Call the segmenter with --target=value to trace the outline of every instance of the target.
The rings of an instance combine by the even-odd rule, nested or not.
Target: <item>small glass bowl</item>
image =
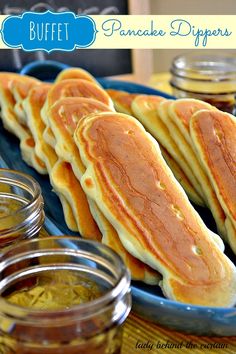
[[[20,240],[36,237],[44,222],[43,199],[41,194],[41,190],[39,185],[32,177],[17,171],[5,169],[0,169],[0,248],[1,250]]]
[[[172,75],[170,83],[172,87],[173,93],[177,98],[193,98],[202,100],[207,102],[226,112],[234,114],[235,110],[236,82],[236,56],[231,55],[215,54],[215,55],[191,53],[174,58],[171,68],[171,73]]]
[[[19,243],[14,247],[10,247],[1,257],[0,268],[1,279],[0,284],[0,349],[5,348],[2,353],[41,354],[72,354],[76,353],[85,354],[116,354],[120,353],[122,335],[122,325],[129,313],[131,306],[130,283],[130,275],[122,260],[114,251],[103,244],[74,237],[52,236],[44,239],[39,238]],[[64,291],[59,290],[51,301],[67,302],[70,291],[76,286],[87,285],[99,290],[97,297],[79,304],[66,305],[56,309],[42,305],[39,294],[45,283],[45,279],[56,288],[63,283]],[[35,298],[29,307],[10,302],[11,296],[30,290],[32,296],[32,288]],[[40,303],[39,307],[34,304]]]

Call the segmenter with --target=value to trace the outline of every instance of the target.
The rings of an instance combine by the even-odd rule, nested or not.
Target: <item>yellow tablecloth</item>
[[[161,72],[163,73],[153,74],[151,77],[148,83],[148,85],[154,88],[167,93],[170,94],[172,94],[172,89],[169,83],[171,77],[170,73],[166,72]]]

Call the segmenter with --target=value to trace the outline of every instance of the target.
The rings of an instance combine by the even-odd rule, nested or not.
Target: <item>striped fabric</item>
[[[142,354],[146,353],[157,354],[186,354],[236,354],[236,337],[201,337],[189,335],[164,328],[140,318],[132,313],[131,313],[125,323],[124,328],[122,351],[122,354]]]

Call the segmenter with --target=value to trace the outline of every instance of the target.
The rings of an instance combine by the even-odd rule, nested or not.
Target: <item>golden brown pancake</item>
[[[65,197],[61,194],[57,194],[57,196],[58,196],[62,206],[65,222],[67,226],[71,231],[78,232],[78,228],[77,223],[74,216],[73,211],[69,203]]]
[[[115,90],[111,89],[107,89],[106,92],[108,93],[112,100],[114,104],[115,109],[117,112],[133,115],[132,108],[132,104],[133,100],[140,94],[134,93],[130,93],[123,91]]]
[[[160,274],[149,267],[139,260],[128,253],[122,244],[116,231],[102,213],[97,204],[92,200],[88,198],[88,201],[91,213],[99,228],[102,234],[102,243],[106,244],[116,251],[122,258],[129,269],[130,270],[132,279],[142,281],[148,284],[158,284],[161,279]],[[87,113],[95,112],[94,107],[97,109],[102,107],[97,104],[94,106],[95,102],[88,99],[86,103],[87,103],[87,109],[85,105],[86,112],[81,114],[81,121],[88,116]],[[85,170],[85,168],[80,159],[82,166],[83,170],[81,170],[82,174]],[[70,99],[71,103],[75,102],[75,99]]]
[[[106,88],[106,91],[113,101],[115,98],[115,97],[119,96],[121,94],[126,94],[129,92],[121,90],[113,89],[108,88],[107,90]]]
[[[73,141],[68,133],[65,127],[61,125],[60,114],[59,117],[59,126],[57,126],[57,121],[54,125],[54,121],[50,116],[48,120],[47,104],[47,100],[48,101],[50,105],[55,101],[57,105],[57,100],[63,97],[79,95],[86,96],[84,95],[93,96],[97,99],[105,102],[112,105],[109,97],[101,88],[94,84],[83,80],[65,80],[54,85],[48,94],[47,99],[43,108],[41,112],[43,117],[43,112],[47,112],[44,116],[44,121],[47,125],[44,132],[43,137],[50,145],[55,147],[58,156],[64,161],[72,162],[73,169],[76,173],[77,177],[81,174],[80,169],[82,168],[81,165],[77,166],[76,163],[81,160],[78,157],[77,149],[76,148],[74,156],[67,153],[70,146],[73,146]],[[58,186],[55,177],[54,180],[54,186],[57,191],[61,190],[61,192],[67,188],[61,188],[61,180],[58,179]],[[90,113],[83,111],[85,109],[81,106],[77,108],[77,112],[85,114]],[[63,139],[67,137],[68,138],[66,141],[69,145],[68,149],[65,146],[65,141]],[[59,107],[61,113],[63,111],[63,107],[59,105],[56,107]],[[101,106],[103,105],[96,101],[96,106]],[[109,110],[110,108],[103,106],[103,110]],[[64,149],[65,154],[60,152],[60,148]],[[69,116],[68,122],[72,120]],[[81,215],[84,210],[80,210]],[[51,130],[53,125],[54,131]],[[53,134],[57,134],[58,132],[58,137]],[[62,130],[59,129],[62,126]],[[78,217],[75,215],[75,219]],[[67,158],[69,154],[69,158]]]
[[[183,152],[184,148],[181,144],[186,143],[181,133],[176,125],[172,120],[169,114],[169,109],[170,105],[175,101],[169,100],[167,101],[161,102],[157,109],[158,116],[168,130],[170,138],[174,143],[173,147],[169,147],[168,151],[183,170],[191,182],[195,189],[200,196],[203,200],[205,196],[201,186],[198,180],[193,172],[193,167],[189,164],[189,160],[186,156],[185,152]]]
[[[70,206],[72,209],[74,218],[77,224],[78,229],[81,235],[86,238],[97,240],[101,240],[101,235],[97,226],[91,214],[86,197],[77,178],[75,176],[73,172],[70,164],[66,162],[59,159],[51,171],[50,176],[50,180],[54,190],[60,196],[62,195],[68,201]]]
[[[26,76],[22,76],[27,78],[26,80],[19,81],[15,81],[13,80],[10,85],[11,90],[13,95],[16,102],[14,108],[15,113],[17,114],[18,120],[21,123],[27,125],[27,121],[25,112],[23,106],[23,101],[27,96],[30,90],[37,85],[41,84],[42,82],[37,79]]]
[[[26,126],[19,123],[17,116],[14,111],[15,101],[10,87],[12,82],[18,80],[18,81],[22,80],[22,76],[17,74],[1,72],[0,75],[0,94],[1,116],[4,127],[9,131],[18,137],[21,140],[30,137],[30,132]]]
[[[58,101],[54,106],[55,109],[50,110],[50,113],[56,113],[56,117],[49,113],[49,121],[54,123],[59,130],[63,122],[64,130],[59,131],[60,139],[57,141],[69,141],[77,125],[77,121],[92,112],[103,111],[108,111],[110,108],[95,100],[83,98],[76,98],[65,98]],[[160,275],[149,267],[145,265],[127,252],[121,243],[115,231],[108,221],[107,221],[98,208],[94,203],[89,204],[91,211],[91,204],[92,204],[92,214],[99,227],[103,235],[102,242],[110,246],[120,254],[129,268],[133,279],[143,281],[150,284],[157,284],[160,279]],[[81,193],[79,181],[75,181],[73,177],[73,173],[68,163],[64,162],[63,163],[70,171],[70,179],[73,178],[73,184],[69,185],[69,188],[62,190],[61,183],[58,183],[58,162],[52,172],[51,176],[54,188],[60,194],[67,195],[67,199],[69,199],[68,192],[71,193],[70,200],[70,205],[74,205],[73,210],[75,216],[77,212],[77,219],[81,213],[84,217],[84,208],[81,208],[81,196],[85,196],[84,193]],[[83,170],[79,172],[79,176],[84,170],[84,165],[79,166]],[[65,169],[63,166],[59,166],[63,174]],[[74,151],[73,156],[75,156],[78,151]],[[67,149],[69,149],[70,145],[66,144]],[[77,184],[78,191],[74,188]],[[55,136],[59,136],[56,133]],[[74,147],[78,150],[76,146]]]
[[[77,79],[67,80],[59,81],[58,83],[54,84],[48,95],[47,99],[43,107],[41,112],[42,118],[46,126],[44,133],[44,139],[51,147],[55,148],[56,142],[54,135],[49,124],[47,115],[48,107],[52,107],[55,102],[61,98],[66,97],[84,97],[97,99],[97,100],[109,105],[113,110],[113,105],[111,100],[104,90],[94,83],[90,83],[89,81]],[[67,70],[67,74],[71,73]]]
[[[68,97],[58,100],[48,112],[48,120],[53,133],[56,139],[55,151],[60,158],[60,171],[62,171],[63,167],[66,168],[67,173],[70,177],[66,178],[73,182],[76,187],[72,188],[72,183],[62,184],[62,178],[58,178],[59,163],[54,167],[50,175],[55,190],[66,198],[71,206],[81,235],[86,237],[90,233],[85,230],[83,225],[80,220],[84,221],[86,213],[87,220],[90,220],[90,223],[94,223],[91,219],[92,217],[89,211],[89,208],[86,197],[80,186],[79,177],[84,173],[84,167],[81,161],[78,149],[73,140],[73,133],[80,119],[89,113],[101,111],[109,111],[110,108],[96,100],[82,97]],[[87,207],[81,208],[82,202]],[[72,171],[70,164],[73,168],[74,174]]]
[[[213,106],[203,101],[195,99],[187,98],[183,99],[179,99],[175,101],[174,102],[169,108],[169,113],[172,119],[177,126],[188,143],[191,145],[192,143],[190,135],[189,127],[191,115],[192,116],[196,111],[204,109],[213,110],[217,109]]]
[[[158,285],[161,279],[162,278],[160,274],[136,258],[131,255],[124,247],[121,242],[117,233],[113,227],[105,217],[94,201],[90,199],[88,199],[91,212],[102,234],[102,243],[103,243],[110,247],[119,254],[130,271],[132,279],[138,281],[142,281],[148,284],[154,285]]]
[[[29,127],[35,142],[35,150],[36,154],[45,164],[48,171],[50,171],[53,166],[57,160],[57,156],[54,150],[44,141],[43,134],[45,129],[45,125],[41,117],[41,110],[44,104],[49,90],[52,85],[48,83],[44,83],[40,85],[37,85],[31,89],[27,97],[23,102],[23,107],[26,113],[28,127]]]
[[[202,189],[204,199],[207,205],[211,211],[217,225],[218,231],[223,238],[227,237],[226,236],[225,221],[225,215],[223,210],[219,202],[215,192],[207,175],[202,166],[196,153],[192,142],[191,144],[187,141],[175,122],[175,118],[170,114],[166,116],[166,124],[168,127],[171,135],[176,144],[179,148],[182,154],[188,162],[188,164],[195,176]],[[193,100],[185,99],[187,100],[181,99],[181,105],[178,106],[179,112],[182,108],[184,113],[185,118],[185,122],[190,122],[191,116],[187,118],[187,113],[191,114],[192,110],[187,106],[191,105]],[[168,112],[173,111],[172,105],[176,105],[176,102],[172,102],[169,107]],[[187,134],[187,130],[185,130],[185,135]],[[195,105],[195,110],[197,109]]]
[[[81,97],[92,98],[97,100],[108,106],[113,110],[113,104],[111,99],[108,94],[104,90],[94,83],[86,80],[76,79],[72,79],[68,80],[63,80],[58,82],[53,85],[48,94],[47,99],[42,110],[42,115],[44,123],[47,125],[47,115],[48,109],[50,109],[55,102],[61,98],[66,97]]]
[[[32,136],[29,138],[21,140],[20,145],[21,152],[22,158],[26,163],[35,169],[38,173],[43,174],[47,174],[47,171],[46,166],[42,159],[39,158],[35,152],[35,142]]]
[[[166,124],[166,117],[168,108],[172,101],[168,100],[168,101],[159,96],[145,95],[139,95],[133,100],[132,104],[132,108],[134,115],[154,137],[167,151],[181,168],[191,182],[192,186],[194,186],[195,192],[192,196],[192,200],[199,205],[204,205],[204,201],[202,199],[200,194],[201,190],[196,179],[189,166],[186,160],[183,156],[178,146],[173,139],[168,128],[168,124]]]
[[[194,203],[198,205],[203,205],[200,203],[202,203],[201,199],[197,193],[189,180],[185,174],[180,167],[168,152],[161,146],[160,145],[161,152],[168,166],[169,166],[178,182],[179,182],[187,194],[190,200],[194,202]]]
[[[167,297],[182,302],[208,306],[233,306],[236,301],[236,270],[233,264],[220,249],[209,235],[209,231],[189,201],[162,157],[158,144],[135,118],[122,114],[108,112],[95,114],[81,120],[75,132],[74,137],[80,151],[82,160],[87,169],[81,180],[82,185],[87,194],[98,204],[102,212],[116,230],[124,247],[133,255],[159,272],[163,275],[162,289]]]
[[[34,149],[35,145],[34,140],[32,137],[27,137],[29,138],[23,139],[20,142],[20,144],[21,156],[25,163],[26,162],[29,166],[34,167],[33,164],[32,158],[34,154]]]
[[[29,77],[16,74],[2,72],[0,75],[0,97],[1,115],[4,127],[9,131],[19,138],[22,157],[25,162],[36,169],[40,173],[45,173],[45,167],[42,161],[35,155],[34,148],[35,145],[34,140],[30,131],[26,125],[19,122],[18,116],[16,114],[14,110],[15,100],[11,91],[11,86],[16,83],[22,84],[20,86],[22,90],[21,95],[26,94],[27,88],[33,83],[34,79]],[[25,92],[23,89],[24,86]]]
[[[46,83],[45,84],[37,85],[31,89],[24,101],[22,102],[23,108],[26,114],[27,124],[32,134],[35,144],[35,154],[45,163],[46,167],[52,163],[50,161],[54,159],[46,156],[51,155],[50,154],[50,150],[45,142],[43,138],[43,133],[46,125],[42,121],[40,112],[45,101],[49,90],[51,85]],[[47,154],[47,149],[48,151],[48,155]],[[50,171],[50,165],[49,169]]]
[[[51,147],[54,149],[55,149],[56,141],[56,139],[52,131],[50,126],[45,126],[45,129],[43,134],[43,138],[46,143]]]
[[[45,163],[49,177],[52,169],[56,163],[58,159],[54,149],[45,142],[43,138],[43,134],[45,126],[41,118],[41,109],[45,101],[50,85],[51,84],[44,84],[38,85],[31,89],[27,97],[23,102],[23,106],[25,111],[27,115],[27,122],[30,129],[34,138],[35,144],[35,151],[37,156]],[[69,229],[73,231],[78,231],[78,227],[75,219],[70,205],[65,196],[58,194],[58,196],[61,202],[66,223]],[[62,179],[61,184],[66,183]]]
[[[218,110],[213,111],[205,110],[197,112],[192,116],[190,126],[191,136],[200,159],[208,175],[216,193],[219,201],[226,215],[231,221],[235,229],[236,227],[236,118],[230,114],[222,112]],[[236,248],[236,244],[235,242],[234,248]]]
[[[68,68],[63,70],[58,74],[58,75],[55,81],[56,83],[63,80],[72,79],[81,79],[96,83],[97,85],[98,83],[94,77],[87,71],[81,68]]]
[[[77,178],[80,178],[84,171],[84,167],[81,161],[78,149],[73,139],[73,135],[77,125],[80,120],[85,116],[89,114],[103,111],[111,111],[110,107],[96,100],[90,98],[78,97],[66,97],[59,100],[52,106],[48,113],[48,117],[51,129],[56,139],[56,143],[55,148],[57,155],[63,160],[71,163],[75,174],[76,174]]]
[[[236,254],[236,229],[230,218],[226,217],[225,224],[226,229],[227,233],[227,241],[234,253]]]

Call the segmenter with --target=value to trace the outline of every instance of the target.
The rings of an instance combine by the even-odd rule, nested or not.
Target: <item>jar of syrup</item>
[[[234,114],[235,112],[236,78],[236,56],[217,54],[199,54],[197,52],[176,57],[172,62],[171,71],[172,76],[170,83],[172,87],[173,93],[177,98],[193,98],[205,101],[215,106],[219,109],[226,112]]]
[[[27,241],[23,241],[14,246],[9,248],[0,257],[0,353],[7,354],[17,353],[23,354],[119,354],[121,349],[122,333],[122,325],[129,313],[131,306],[130,283],[130,275],[122,260],[113,250],[102,244],[77,237],[52,236],[45,238],[37,238]]]
[[[7,247],[21,240],[33,238],[37,236],[44,222],[43,200],[39,184],[30,176],[17,171],[5,169],[0,169],[0,253]]]

